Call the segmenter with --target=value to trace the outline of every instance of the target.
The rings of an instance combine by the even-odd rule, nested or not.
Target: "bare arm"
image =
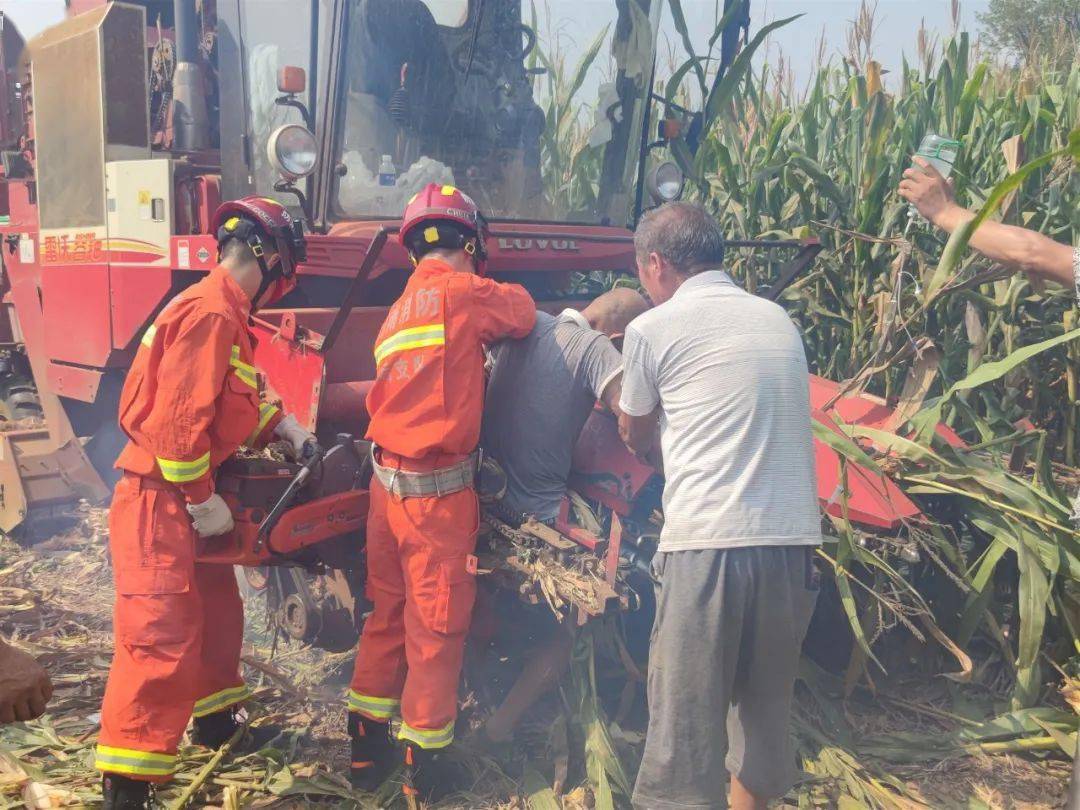
[[[1070,288],[1074,286],[1073,267],[1073,248],[1031,230],[988,220],[981,224],[971,236],[970,245],[989,259],[1039,278],[1056,282]],[[934,167],[917,156],[915,160],[923,169],[910,168],[904,172],[904,178],[899,187],[900,194],[914,205],[921,215],[938,227],[950,234],[974,218],[975,214],[956,203],[951,186]]]
[[[649,456],[656,445],[658,412],[654,412],[643,416],[633,416],[623,412],[619,414],[619,430],[620,436],[629,449],[639,458],[645,458]]]
[[[618,374],[606,386],[603,391],[600,400],[603,405],[619,420],[622,415],[622,411],[619,405],[622,389],[622,375]]]
[[[44,712],[53,690],[51,682],[46,672],[31,655],[0,640],[0,725],[18,721],[26,721],[36,718]]]

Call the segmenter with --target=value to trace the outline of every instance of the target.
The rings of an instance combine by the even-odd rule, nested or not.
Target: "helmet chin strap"
[[[280,268],[281,257],[279,255],[279,269],[272,270],[267,263],[265,252],[262,241],[255,233],[246,240],[249,247],[255,256],[259,266],[261,274],[260,284],[252,299],[251,312],[257,311],[263,297],[272,285],[283,272]]]

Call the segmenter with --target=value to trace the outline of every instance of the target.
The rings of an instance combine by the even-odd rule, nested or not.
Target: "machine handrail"
[[[388,237],[400,231],[399,225],[391,227],[382,227],[378,230],[368,246],[365,256],[351,282],[344,299],[317,351],[325,357],[335,344],[371,273]]]

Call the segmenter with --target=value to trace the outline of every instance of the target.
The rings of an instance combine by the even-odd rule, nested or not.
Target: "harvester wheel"
[[[299,595],[294,593],[289,595],[283,603],[281,611],[281,623],[286,632],[291,638],[303,642],[310,642],[316,633],[312,632],[318,622],[318,618],[312,615],[304,601]]]
[[[26,356],[20,352],[13,350],[0,357],[0,419],[11,421],[26,419],[40,419],[44,415]]]
[[[260,593],[266,589],[269,579],[266,568],[261,566],[257,567],[243,566],[241,570],[243,578],[248,587],[255,593]]]

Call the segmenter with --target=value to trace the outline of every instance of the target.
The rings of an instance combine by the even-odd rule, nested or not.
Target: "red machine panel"
[[[304,342],[284,339],[276,325],[255,318],[252,327],[257,341],[254,354],[254,364],[266,377],[271,399],[280,399],[286,412],[292,412],[301,424],[314,432],[316,424],[320,397],[325,381],[325,366],[323,357]],[[295,321],[293,313],[286,313],[283,318],[290,317]]]
[[[847,496],[848,518],[854,523],[885,529],[898,528],[903,521],[920,520],[921,511],[891,480],[852,463],[847,463]],[[827,445],[815,439],[814,449],[819,501],[829,514],[839,517],[843,514],[841,479],[841,461],[839,455]],[[816,409],[812,411],[813,419],[838,434],[844,435],[826,413]]]
[[[57,395],[86,402],[94,402],[101,381],[104,376],[104,372],[98,369],[90,369],[77,366],[65,365],[50,361],[47,373],[47,380],[52,391]]]
[[[336,344],[326,357],[326,381],[330,383],[360,381],[374,379],[375,367],[372,351],[378,331],[386,315],[387,307],[356,307],[350,313]],[[295,313],[296,326],[321,335],[326,335],[337,312],[337,308],[306,308]],[[279,323],[286,311],[271,309],[259,314],[268,322]]]
[[[109,269],[105,263],[96,264],[58,265],[45,264],[41,269],[42,278],[41,291],[44,319],[47,324],[63,324],[64,328],[52,328],[44,330],[45,352],[50,359],[94,367],[104,367],[112,350]]]
[[[828,411],[836,413],[845,423],[866,425],[867,427],[884,428],[885,423],[894,415],[894,409],[881,399],[867,394],[842,396]],[[811,374],[810,381],[810,394],[811,406],[816,409],[822,408],[834,399],[840,390],[840,384]],[[936,429],[937,434],[952,446],[959,447],[965,444],[951,428],[943,424],[939,424]]]
[[[625,228],[500,222],[491,224],[489,272],[553,272],[581,270],[632,272],[635,267],[632,234]],[[398,220],[341,223],[334,225],[327,236],[311,235],[308,241],[308,262],[301,272],[352,278],[375,234],[383,227],[398,227]],[[385,246],[372,272],[372,279],[394,268],[406,268],[411,265],[404,250],[393,236]]]
[[[172,272],[169,267],[131,266],[114,265],[110,268],[112,329],[112,346],[116,349],[123,349],[129,346],[141,335],[147,324],[150,314],[154,313],[170,289]]]
[[[617,513],[625,515],[630,511],[632,501],[651,477],[656,474],[654,468],[639,461],[626,447],[619,436],[617,426],[611,414],[596,409],[586,422],[575,448],[572,463],[572,486],[586,497],[594,498]]]

